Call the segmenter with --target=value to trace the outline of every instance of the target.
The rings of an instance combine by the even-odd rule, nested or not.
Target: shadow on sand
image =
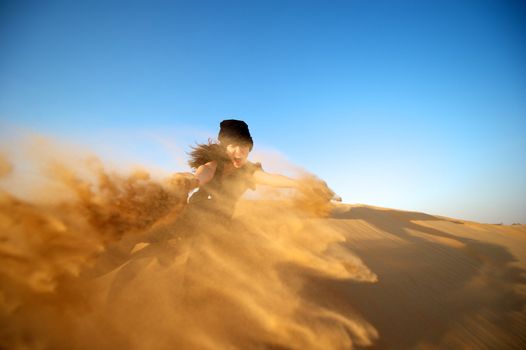
[[[384,234],[386,238],[396,236],[397,240],[381,239],[365,241],[348,239],[345,245],[359,256],[372,271],[378,275],[378,283],[366,284],[349,281],[337,281],[314,276],[308,278],[302,292],[306,298],[332,309],[338,309],[343,313],[361,316],[378,330],[380,337],[371,348],[378,349],[448,348],[495,349],[526,349],[526,298],[524,291],[526,284],[526,271],[513,265],[516,260],[505,247],[472,239],[464,238],[433,228],[417,224],[412,221],[449,221],[455,224],[460,223],[426,214],[376,209],[368,207],[355,207],[332,214],[332,219],[349,220],[349,230],[345,233],[348,238],[352,236],[352,220],[363,220]],[[292,273],[308,275],[308,271],[301,271],[289,266],[282,269],[284,276]],[[437,239],[451,239],[461,243],[457,246],[446,245],[432,240]],[[417,231],[418,235],[411,234],[410,231]],[[421,238],[426,235],[434,239]]]

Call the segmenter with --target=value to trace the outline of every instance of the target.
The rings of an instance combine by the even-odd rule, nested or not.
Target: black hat
[[[224,144],[234,142],[245,143],[250,144],[250,150],[253,146],[253,141],[249,131],[248,125],[243,121],[230,119],[228,120],[223,120],[220,124],[220,129],[218,137],[219,141]]]

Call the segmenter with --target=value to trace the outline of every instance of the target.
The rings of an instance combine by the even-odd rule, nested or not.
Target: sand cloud
[[[185,178],[175,175],[156,180],[144,169],[121,173],[113,172],[96,156],[53,154],[53,147],[44,150],[41,143],[34,169],[53,186],[40,185],[34,199],[17,197],[12,188],[2,187],[0,198],[0,347],[14,349],[152,348],[225,349],[269,348],[334,349],[371,344],[378,335],[374,327],[358,314],[346,313],[310,298],[302,292],[307,278],[314,277],[372,283],[378,279],[350,250],[340,248],[345,238],[338,229],[323,224],[321,216],[328,213],[325,196],[316,177],[306,178],[303,192],[282,200],[246,199],[238,205],[234,222],[226,226],[218,222],[202,220],[193,227],[184,228],[177,224],[189,188]],[[164,242],[150,243],[146,238],[160,229],[174,237]],[[0,165],[4,176],[17,171],[4,155]],[[179,231],[187,229],[192,232],[191,238]],[[47,201],[41,198],[53,198],[58,188],[57,198]]]

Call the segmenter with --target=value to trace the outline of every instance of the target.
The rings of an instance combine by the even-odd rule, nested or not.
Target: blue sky
[[[4,135],[14,128],[25,128],[50,136],[67,138],[109,153],[117,149],[131,159],[180,171],[173,158],[183,157],[186,144],[216,135],[219,120],[234,117],[248,121],[258,149],[276,149],[292,162],[320,176],[349,203],[362,203],[487,222],[526,222],[526,14],[526,6],[519,1],[175,1],[165,2],[91,1],[81,4],[70,1],[0,1],[0,120]],[[181,148],[181,155],[174,155],[161,140],[171,140]]]

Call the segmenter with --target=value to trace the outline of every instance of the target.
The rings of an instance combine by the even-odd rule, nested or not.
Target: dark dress
[[[227,174],[224,173],[225,161],[219,160],[217,166],[213,179],[191,196],[186,211],[202,211],[206,215],[211,215],[215,216],[219,219],[231,219],[237,202],[247,189],[255,190],[255,183],[253,177],[254,172],[262,169],[261,164],[257,163],[248,162],[242,167]]]
[[[211,161],[217,161],[217,166],[213,179],[192,195],[183,211],[178,215],[175,221],[164,223],[153,230],[150,241],[157,242],[169,240],[174,238],[181,239],[193,238],[212,229],[217,232],[219,230],[228,231],[233,222],[232,218],[237,202],[247,189],[255,190],[255,183],[253,177],[254,173],[262,168],[260,163],[247,162],[243,167],[235,169],[228,173],[224,172],[225,167],[230,161],[217,145],[205,145],[198,149],[202,152],[199,157],[194,157],[190,163],[194,169]]]

